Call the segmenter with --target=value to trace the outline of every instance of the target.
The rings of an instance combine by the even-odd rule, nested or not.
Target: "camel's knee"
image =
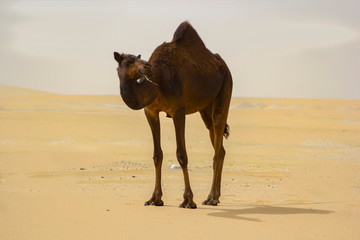
[[[153,157],[154,165],[157,166],[162,163],[163,159],[163,155],[162,151],[158,151],[154,153]]]
[[[186,168],[188,163],[188,160],[186,152],[182,151],[177,151],[177,158],[179,163],[182,168]]]
[[[225,147],[222,147],[219,154],[220,155],[219,158],[221,158],[223,160],[225,158],[226,152],[224,148]]]

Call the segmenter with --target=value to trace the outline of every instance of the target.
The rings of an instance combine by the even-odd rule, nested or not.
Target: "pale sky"
[[[360,99],[360,1],[342,0],[305,0],[299,1],[277,0],[240,0],[226,1],[215,0],[209,1],[181,0],[177,1],[165,0],[149,1],[141,0],[117,1],[95,0],[0,0],[0,84],[34,89],[64,94],[119,94],[119,86],[116,70],[117,65],[113,58],[113,51],[135,54],[141,54],[143,59],[148,59],[155,48],[165,41],[171,41],[173,33],[182,21],[188,20],[198,32],[205,44],[212,52],[220,54],[227,63],[232,73],[234,84],[233,97],[271,97]]]

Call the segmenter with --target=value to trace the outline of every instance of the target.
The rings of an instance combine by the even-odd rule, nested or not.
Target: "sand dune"
[[[66,96],[10,87],[0,86],[0,239],[241,239],[359,239],[360,230],[357,226],[360,219],[360,100],[271,99],[261,98],[233,98],[229,118],[231,134],[225,145],[227,152],[223,175],[221,203],[218,207],[200,206],[210,190],[212,175],[212,151],[207,132],[198,113],[188,116],[186,132],[190,177],[198,209],[192,210],[177,208],[182,198],[183,182],[181,169],[171,167],[176,161],[174,131],[172,121],[162,114],[162,144],[164,153],[163,176],[164,207],[144,207],[143,203],[151,196],[154,180],[151,134],[142,111],[132,111],[126,107],[119,96]]]

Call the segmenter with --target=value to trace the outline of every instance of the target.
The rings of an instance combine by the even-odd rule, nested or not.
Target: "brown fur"
[[[228,137],[230,128],[226,125],[232,89],[232,79],[230,71],[220,55],[211,53],[207,48],[193,27],[187,22],[183,22],[174,33],[173,40],[169,43],[164,43],[155,49],[148,62],[132,55],[114,53],[114,57],[119,64],[118,73],[120,81],[120,89],[121,95],[127,105],[133,109],[145,108],[145,114],[152,131],[154,146],[154,162],[156,170],[155,188],[151,199],[144,204],[162,206],[161,167],[163,159],[163,155],[160,143],[160,129],[159,112],[164,112],[173,119],[176,134],[177,150],[177,157],[183,171],[185,184],[184,201],[179,207],[196,208],[193,198],[187,167],[188,161],[185,145],[185,115],[199,112],[209,132],[210,138],[215,152],[213,160],[213,181],[211,190],[209,195],[203,204],[210,205],[215,205],[219,204],[221,176],[225,152],[223,145],[223,136]]]

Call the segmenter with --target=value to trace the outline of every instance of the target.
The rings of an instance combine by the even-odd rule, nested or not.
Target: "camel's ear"
[[[114,59],[119,63],[121,63],[122,59],[121,55],[117,52],[114,52]]]
[[[140,53],[137,57],[139,60],[141,57]]]

